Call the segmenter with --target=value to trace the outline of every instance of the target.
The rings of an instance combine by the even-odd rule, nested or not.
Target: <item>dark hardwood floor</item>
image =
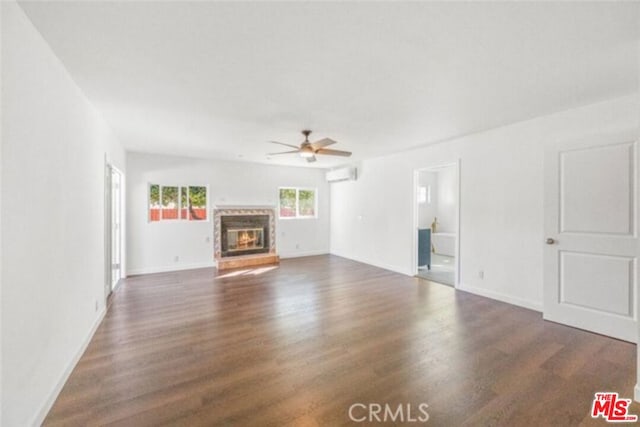
[[[425,426],[541,426],[604,425],[603,420],[591,420],[589,412],[595,391],[616,391],[623,397],[632,398],[635,381],[635,345],[544,321],[539,313],[465,293],[440,285],[330,255],[284,260],[278,268],[265,267],[217,273],[213,268],[130,278],[119,289],[104,320],[47,417],[44,425],[201,426],[331,426],[351,424],[347,413],[352,403],[410,405],[416,418],[419,403],[427,403],[430,417]],[[640,414],[640,408],[634,403],[631,413]],[[366,413],[358,407],[354,414],[359,417]]]

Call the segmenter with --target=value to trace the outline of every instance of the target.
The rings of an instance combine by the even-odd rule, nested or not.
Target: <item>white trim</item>
[[[311,256],[326,255],[330,252],[323,250],[317,250],[315,251],[302,251],[286,252],[279,255],[280,259],[289,259],[305,257]]]
[[[107,311],[103,305],[103,308],[96,319],[89,333],[74,356],[69,363],[63,372],[59,380],[43,404],[37,412],[31,423],[28,424],[34,426],[41,426],[60,393],[80,359],[86,350],[100,324],[104,318]]]
[[[380,263],[358,257],[351,256],[345,255],[335,252],[330,252],[330,254],[336,256],[369,265],[387,270],[407,276],[413,277],[415,275],[404,268],[395,265],[383,263]]]
[[[205,262],[186,264],[182,264],[166,266],[147,267],[143,268],[134,269],[127,271],[127,277],[138,275],[160,273],[188,270],[194,269],[215,267],[216,265],[215,260]]]
[[[477,287],[467,286],[460,282],[456,289],[462,291],[517,306],[533,310],[538,312],[542,312],[542,303],[520,298],[489,290]],[[335,252],[331,252],[331,255],[338,256],[347,259],[392,271],[403,275],[413,277],[414,274],[400,267],[392,265],[372,262],[361,258],[342,255]]]
[[[457,289],[466,292],[499,301],[540,312],[542,312],[542,303],[530,300],[512,296],[498,292],[478,287],[468,286],[462,283],[459,283]]]
[[[636,384],[634,388],[634,400],[638,402],[640,402],[640,384]]]

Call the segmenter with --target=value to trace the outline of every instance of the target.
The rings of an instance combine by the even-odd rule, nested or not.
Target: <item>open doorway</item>
[[[124,176],[117,168],[107,163],[105,170],[105,234],[106,274],[105,293],[107,297],[115,290],[123,276],[123,207],[123,192]]]
[[[414,273],[420,278],[454,287],[458,285],[459,256],[459,163],[445,165],[416,170],[414,180],[415,193],[414,227],[417,231],[415,238],[415,252]]]
[[[111,253],[112,251],[111,260],[112,271],[111,284],[111,289],[113,292],[122,276],[122,175],[120,171],[114,167],[111,167],[111,182],[112,186],[111,201],[111,208],[112,212],[111,223],[111,238],[112,242]]]

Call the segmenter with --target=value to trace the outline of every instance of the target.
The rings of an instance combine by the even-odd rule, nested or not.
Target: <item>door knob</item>
[[[555,240],[552,238],[547,238],[546,240],[546,244],[551,245],[555,243]]]

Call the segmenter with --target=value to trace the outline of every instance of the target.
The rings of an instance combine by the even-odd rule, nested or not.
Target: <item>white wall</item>
[[[104,311],[104,195],[103,176],[105,153],[124,170],[124,153],[105,123],[72,80],[63,66],[16,3],[2,2],[2,186],[1,190],[2,268],[2,421],[5,426],[26,426],[40,423],[84,348]]]
[[[213,266],[213,225],[212,221],[202,222],[173,221],[149,222],[147,210],[147,189],[149,182],[164,185],[209,185],[210,211],[214,205],[278,205],[278,186],[314,187],[318,189],[318,219],[290,219],[277,221],[277,250],[281,257],[291,257],[329,253],[329,185],[325,182],[325,170],[200,159],[137,153],[127,153],[127,178],[127,262],[128,274],[136,274]],[[179,256],[179,262],[174,261],[175,256]]]
[[[639,98],[636,94],[519,123],[406,152],[365,161],[360,164],[358,181],[341,183],[331,188],[331,253],[383,267],[406,274],[411,274],[414,231],[412,226],[413,170],[436,166],[461,160],[461,215],[460,222],[461,244],[461,288],[491,297],[541,310],[542,297],[543,193],[543,155],[546,145],[559,141],[615,131],[627,132],[637,138]],[[479,270],[484,270],[484,279],[479,279]]]
[[[418,180],[419,186],[428,188],[431,187],[431,202],[420,203],[418,206],[418,228],[430,228],[434,219],[438,214],[437,210],[438,180],[438,176],[436,172],[426,171],[422,171],[419,173]]]
[[[438,169],[437,174],[437,194],[436,203],[438,223],[437,232],[456,233],[457,201],[457,168],[453,166]]]
[[[0,310],[2,306],[2,259],[3,261],[2,252],[2,199],[1,195],[2,191],[2,174],[0,169]],[[3,423],[2,406],[1,401],[2,402],[2,361],[2,316],[0,313],[0,427],[1,427]],[[0,132],[0,167],[2,164],[2,146],[3,136]],[[0,80],[2,74],[3,66],[2,68],[3,56],[0,50]],[[0,102],[0,130],[2,127],[2,122],[3,118],[2,111],[2,102]],[[3,8],[0,4],[0,23],[3,23]],[[2,85],[0,81],[0,101],[2,98]],[[0,31],[0,46],[2,46],[2,31]]]

